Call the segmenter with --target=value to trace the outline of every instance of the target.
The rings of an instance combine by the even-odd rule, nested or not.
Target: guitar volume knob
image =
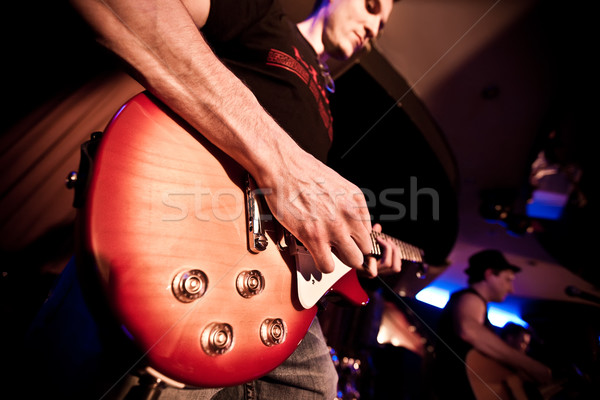
[[[191,302],[203,296],[206,291],[208,279],[205,273],[197,269],[193,269],[191,270],[183,271],[176,275],[172,282],[172,289],[173,293],[178,300],[186,303]]]
[[[239,274],[236,279],[236,287],[238,292],[241,296],[245,298],[249,298],[254,296],[262,292],[265,286],[265,282],[264,277],[260,271],[256,270],[252,270],[248,271],[244,271]]]
[[[213,322],[204,329],[201,336],[201,345],[206,354],[212,356],[221,355],[232,349],[234,343],[233,330],[231,325],[225,323]]]
[[[260,336],[263,343],[268,347],[281,344],[286,340],[287,332],[287,327],[284,321],[278,317],[274,319],[265,319],[262,323],[260,327]]]

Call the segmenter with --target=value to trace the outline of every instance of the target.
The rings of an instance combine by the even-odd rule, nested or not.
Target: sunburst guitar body
[[[92,260],[106,297],[122,328],[144,353],[150,366],[170,379],[190,386],[217,387],[237,384],[258,378],[281,364],[299,345],[317,313],[317,301],[331,291],[336,291],[357,305],[366,304],[368,297],[360,286],[355,272],[336,259],[336,270],[330,274],[319,274],[309,254],[278,225],[268,212],[247,173],[235,162],[145,93],[140,93],[122,107],[104,131],[95,157],[83,208],[83,243]]]

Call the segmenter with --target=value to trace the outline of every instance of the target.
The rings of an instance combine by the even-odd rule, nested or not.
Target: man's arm
[[[142,85],[246,169],[263,189],[271,190],[266,196],[269,207],[279,221],[308,248],[321,272],[333,271],[332,249],[344,263],[354,268],[362,268],[365,253],[369,253],[371,224],[366,203],[359,189],[299,147],[262,108],[250,90],[219,61],[203,38],[198,29],[206,20],[211,0],[157,0],[70,0],[75,8],[95,31],[99,42],[126,62]],[[378,272],[371,267],[368,272],[374,276]]]
[[[465,294],[458,302],[454,316],[454,320],[458,335],[464,340],[472,345],[475,349],[488,356],[515,369],[524,373],[529,379],[538,383],[548,383],[551,379],[551,372],[548,367],[511,347],[493,332],[484,326],[484,319],[487,311],[484,303],[476,294]]]

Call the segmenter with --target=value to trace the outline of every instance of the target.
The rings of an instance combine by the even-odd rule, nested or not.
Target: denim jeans
[[[159,400],[202,400],[206,399],[219,400],[261,400],[265,399],[312,400],[323,399],[332,400],[336,398],[337,375],[317,318],[315,318],[307,334],[295,352],[282,364],[271,372],[259,379],[246,384],[222,389],[179,389],[168,388],[163,390]]]
[[[19,357],[23,371],[22,375],[35,376],[39,385],[25,385],[25,394],[42,394],[46,397],[52,394],[62,398],[109,399],[125,399],[138,384],[136,364],[139,359],[137,353],[130,354],[130,343],[106,340],[106,336],[86,305],[76,274],[75,262],[71,260],[62,273],[55,287],[34,320]],[[338,376],[317,318],[315,318],[305,337],[296,350],[284,363],[260,379],[242,385],[217,389],[183,388],[166,387],[162,389],[159,399],[268,400],[278,399],[301,400],[335,400]]]

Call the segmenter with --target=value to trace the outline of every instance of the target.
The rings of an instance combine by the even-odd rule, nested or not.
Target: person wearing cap
[[[516,374],[526,380],[539,384],[547,384],[551,379],[551,372],[548,367],[510,346],[495,333],[487,316],[487,305],[491,302],[502,302],[514,289],[515,275],[522,269],[509,263],[500,251],[491,249],[478,252],[469,258],[468,267],[465,271],[468,277],[468,287],[454,292],[443,310],[439,320],[437,330],[438,338],[433,365],[433,375],[436,381],[432,384],[436,399],[476,399],[467,374],[467,355],[472,349],[515,371]]]

